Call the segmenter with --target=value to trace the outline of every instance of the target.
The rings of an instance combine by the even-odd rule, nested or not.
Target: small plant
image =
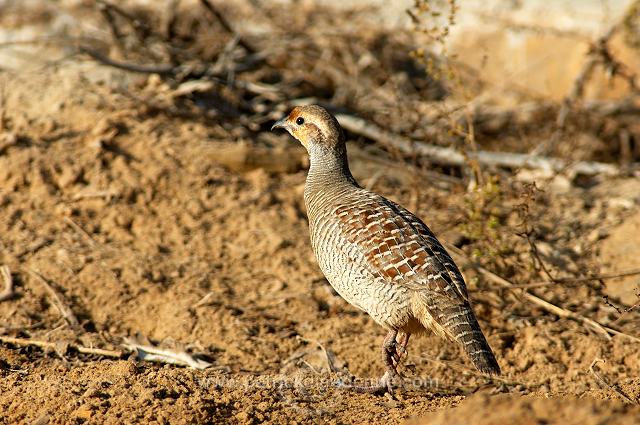
[[[465,221],[457,228],[463,235],[474,243],[474,248],[472,254],[475,258],[500,256],[509,251],[504,239],[502,212],[505,194],[497,177],[493,176],[482,185],[477,187],[466,194],[464,199],[465,205],[464,209]]]
[[[451,28],[456,24],[456,15],[459,9],[456,0],[415,0],[413,7],[407,11],[414,25],[413,29],[423,45],[410,52],[410,56],[423,65],[430,76],[446,85],[451,95],[461,98],[465,104],[465,111],[464,120],[455,119],[451,111],[444,111],[442,115],[448,118],[448,132],[455,142],[462,141],[467,148],[458,147],[465,157],[470,170],[470,188],[483,185],[486,179],[477,161],[467,154],[467,150],[474,152],[478,151],[475,136],[473,111],[470,105],[473,95],[464,83],[456,65],[456,55],[448,52],[447,43]]]

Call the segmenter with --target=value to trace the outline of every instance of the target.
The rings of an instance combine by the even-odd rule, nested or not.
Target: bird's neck
[[[321,146],[312,146],[309,152],[310,156],[310,166],[307,179],[307,185],[314,187],[322,187],[327,185],[335,187],[337,185],[357,185],[350,171],[346,151],[346,147],[342,146],[328,148]]]
[[[333,147],[328,149],[321,146],[310,149],[310,166],[305,187],[305,199],[308,209],[327,202],[333,203],[334,199],[347,191],[352,190],[359,187],[352,175],[349,168],[346,150],[342,145],[342,149]]]

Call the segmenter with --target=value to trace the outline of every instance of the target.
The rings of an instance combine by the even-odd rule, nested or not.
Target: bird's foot
[[[407,355],[408,351],[403,347],[397,346],[395,351],[391,354],[391,357],[396,368],[399,366],[402,360],[403,356]]]
[[[394,343],[390,350],[389,355],[394,367],[397,368],[401,363],[404,357],[408,357],[408,352],[407,348],[410,334],[404,333],[399,333],[398,341],[394,341]]]
[[[383,376],[383,378],[389,373],[395,376],[399,374],[397,368],[400,363],[400,357],[397,353],[397,345],[395,341],[384,348],[386,352],[385,359],[385,364],[387,368],[387,372]]]

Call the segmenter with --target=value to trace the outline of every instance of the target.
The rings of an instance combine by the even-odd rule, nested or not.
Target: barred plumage
[[[309,152],[311,164],[305,188],[305,200],[310,225],[311,243],[323,273],[341,296],[370,315],[389,332],[383,346],[383,359],[388,369],[379,385],[371,390],[391,389],[390,382],[411,334],[432,330],[441,336],[459,343],[479,370],[486,373],[499,374],[500,369],[474,315],[463,278],[453,260],[427,226],[411,212],[379,195],[359,187],[349,170],[343,133],[335,118],[319,106],[296,107],[289,115],[274,126],[284,128],[300,141]],[[399,348],[396,341],[397,334],[401,335]]]

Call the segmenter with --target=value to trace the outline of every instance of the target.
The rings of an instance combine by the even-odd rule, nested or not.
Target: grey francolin
[[[462,347],[477,369],[484,373],[499,375],[500,368],[480,328],[472,309],[462,275],[450,256],[428,227],[415,215],[391,201],[358,185],[349,169],[344,134],[337,120],[321,106],[310,105],[296,108],[286,117],[276,122],[271,129],[284,128],[305,147],[310,157],[310,167],[306,181],[304,196],[310,227],[311,244],[321,269],[329,282],[345,300],[367,313],[388,332],[382,347],[382,357],[387,370],[378,383],[369,387],[353,387],[370,392],[392,391],[392,383],[397,374],[396,367],[405,351],[410,335],[433,331],[440,336],[456,342]]]

